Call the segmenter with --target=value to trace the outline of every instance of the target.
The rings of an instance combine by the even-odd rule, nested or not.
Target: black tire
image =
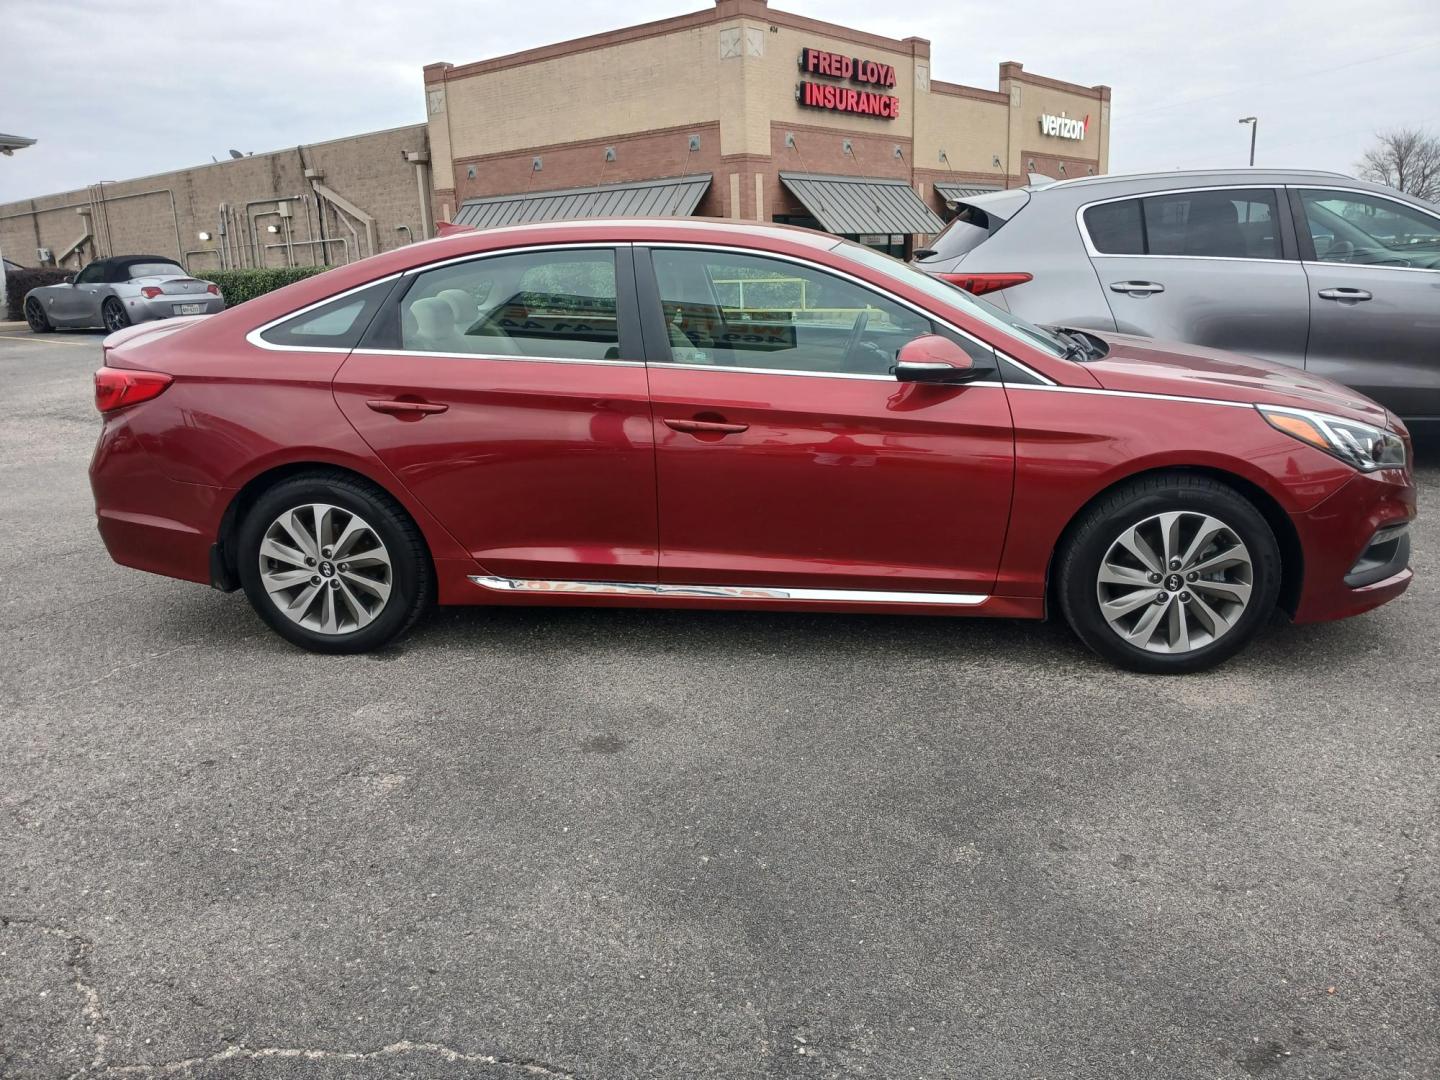
[[[49,321],[42,304],[36,299],[31,298],[26,300],[24,307],[24,313],[27,324],[33,333],[40,334],[54,332],[54,327]]]
[[[102,323],[105,330],[111,333],[116,332],[131,325],[131,321],[123,305],[117,300],[109,297],[102,305]]]
[[[1252,502],[1226,484],[1208,477],[1178,472],[1145,477],[1119,487],[1082,511],[1057,559],[1057,592],[1063,614],[1077,635],[1092,650],[1121,667],[1140,672],[1158,674],[1183,674],[1209,669],[1227,660],[1246,645],[1274,612],[1282,576],[1280,549],[1268,523]],[[1121,533],[1155,515],[1172,511],[1200,512],[1218,519],[1243,543],[1251,558],[1249,603],[1224,633],[1190,651],[1170,653],[1149,651],[1125,640],[1102,613],[1098,585],[1102,562]]]
[[[435,587],[433,566],[424,539],[412,519],[388,494],[369,483],[345,473],[318,471],[286,479],[263,493],[250,508],[237,528],[237,571],[245,593],[260,617],[285,639],[310,651],[332,654],[362,653],[379,648],[408,632],[434,601]],[[282,612],[262,581],[260,549],[267,530],[286,511],[309,504],[328,504],[361,517],[381,539],[390,558],[390,593],[382,608],[368,625],[344,633],[324,633],[301,625]]]

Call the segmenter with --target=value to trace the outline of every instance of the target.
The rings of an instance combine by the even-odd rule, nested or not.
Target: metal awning
[[[998,185],[969,185],[935,182],[934,187],[937,194],[947,203],[962,201],[971,197],[1002,190]]]
[[[789,173],[781,172],[780,179],[825,230],[840,235],[881,234],[937,234],[945,223],[929,209],[906,181],[843,176]]]
[[[486,228],[531,222],[607,217],[682,217],[691,215],[709,187],[713,176],[707,173],[662,179],[469,199],[460,204],[452,223],[477,228]]]

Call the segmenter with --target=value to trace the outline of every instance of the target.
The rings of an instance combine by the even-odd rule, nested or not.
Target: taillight
[[[217,297],[221,295],[221,291],[218,285],[212,283],[207,286],[207,291],[208,293]]]
[[[140,291],[143,297],[149,299],[153,299],[163,294],[163,288],[156,286],[143,286]]]
[[[947,282],[978,296],[1029,282],[1034,279],[1030,273],[979,273],[975,274],[943,273],[936,275]]]
[[[95,404],[98,411],[103,414],[155,398],[171,384],[172,377],[164,373],[102,367],[95,374]]]

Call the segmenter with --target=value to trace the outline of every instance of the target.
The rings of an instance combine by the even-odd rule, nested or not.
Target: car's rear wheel
[[[1150,673],[1187,673],[1215,666],[1236,653],[1256,634],[1275,606],[1281,578],[1279,547],[1265,518],[1248,499],[1216,479],[1175,472],[1145,478],[1112,492],[1084,512],[1059,559],[1058,593],[1063,612],[1079,637],[1096,652],[1125,668]]]
[[[102,306],[102,319],[106,330],[112,333],[128,327],[131,323],[123,305],[117,299],[111,298],[106,300]]]
[[[409,516],[384,493],[363,482],[341,474],[316,473],[291,478],[266,491],[249,510],[240,526],[236,551],[240,581],[257,612],[280,636],[314,652],[361,653],[384,645],[407,631],[428,607],[434,594],[433,572],[423,538]]]
[[[24,306],[24,313],[27,324],[32,332],[39,334],[52,332],[54,328],[49,321],[42,305],[37,299],[32,298],[27,300]]]

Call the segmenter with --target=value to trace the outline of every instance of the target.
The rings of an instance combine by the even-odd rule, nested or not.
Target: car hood
[[[1086,330],[1111,346],[1106,357],[1084,364],[1104,389],[1145,393],[1167,394],[1310,409],[1383,427],[1389,426],[1388,414],[1382,406],[1340,384],[1293,367],[1249,356],[1199,346]]]

